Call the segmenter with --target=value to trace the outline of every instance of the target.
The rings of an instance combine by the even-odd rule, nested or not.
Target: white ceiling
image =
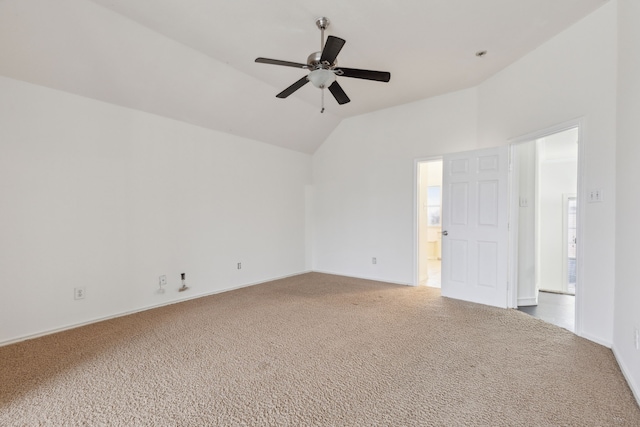
[[[406,0],[394,2],[375,0],[59,0],[0,0],[0,74],[29,82],[160,115],[311,154],[344,118],[398,105],[477,85],[608,1],[603,0]],[[342,77],[338,80],[352,101],[340,107],[327,91],[325,114],[320,114],[320,90],[308,84],[286,100],[274,98],[276,94],[306,74],[301,69],[254,63],[258,56],[305,63],[307,55],[320,49],[320,32],[315,25],[315,19],[325,15],[332,21],[327,33],[347,40],[337,60],[341,66],[392,72],[390,84]],[[474,53],[486,49],[489,54],[479,59]]]

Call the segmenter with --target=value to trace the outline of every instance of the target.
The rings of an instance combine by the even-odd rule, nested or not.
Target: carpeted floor
[[[640,411],[610,350],[515,310],[502,310],[441,298],[439,289],[401,286],[316,273],[311,273],[156,309],[0,348],[0,426],[140,426],[551,426],[640,426]]]

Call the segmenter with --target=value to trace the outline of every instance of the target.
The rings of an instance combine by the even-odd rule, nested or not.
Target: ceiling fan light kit
[[[254,62],[276,65],[286,66],[310,70],[309,74],[300,79],[280,93],[275,96],[281,98],[286,98],[310,81],[317,88],[323,89],[328,88],[340,106],[351,101],[335,78],[341,76],[376,81],[389,82],[391,73],[378,71],[338,67],[336,59],[346,40],[329,35],[325,44],[324,32],[331,22],[325,17],[316,19],[316,24],[321,32],[321,50],[308,55],[307,64],[259,57]],[[324,96],[322,96],[322,104],[321,112],[324,112]]]
[[[310,82],[317,88],[323,89],[331,84],[336,81],[336,75],[332,71],[327,69],[319,68],[320,69],[313,70],[307,77]]]

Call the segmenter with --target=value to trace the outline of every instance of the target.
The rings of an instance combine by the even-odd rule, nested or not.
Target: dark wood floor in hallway
[[[575,295],[558,294],[549,292],[539,292],[538,302],[538,306],[522,306],[517,309],[533,316],[541,319],[547,322],[575,332]]]

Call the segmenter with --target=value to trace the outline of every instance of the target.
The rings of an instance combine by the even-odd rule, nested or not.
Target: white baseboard
[[[320,270],[313,270],[313,272],[340,276],[352,278],[357,279],[367,280],[381,282],[393,284],[407,286],[415,286],[410,283],[393,281],[381,278],[350,275],[342,273],[328,271]]]
[[[615,346],[613,346],[612,349],[615,358],[632,392],[639,406],[640,406],[640,385],[635,382],[633,377],[630,375],[628,367],[625,365],[624,361],[620,358]]]
[[[518,306],[534,306],[538,304],[537,299],[538,298],[533,297],[531,298],[518,298],[517,302]]]
[[[612,342],[604,340],[598,337],[593,336],[587,333],[576,333],[576,335],[606,347],[611,349],[612,347]]]
[[[189,296],[179,299],[151,305],[145,306],[132,310],[120,312],[110,315],[91,319],[83,322],[75,323],[59,327],[42,331],[36,333],[18,337],[3,341],[0,341],[0,347],[32,339],[64,331],[124,316],[161,307],[175,304],[195,299],[248,287],[286,278],[296,276],[311,272],[309,271],[302,271],[302,272],[281,276],[259,281],[221,289]]]

